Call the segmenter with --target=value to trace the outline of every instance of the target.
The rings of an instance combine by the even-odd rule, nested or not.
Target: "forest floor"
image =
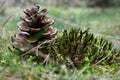
[[[19,8],[8,8],[10,9],[5,9],[5,14],[1,15],[0,16],[0,25],[5,27],[0,27],[0,57],[0,80],[39,80],[40,77],[41,79],[42,80],[46,79],[55,80],[120,80],[120,70],[118,70],[114,72],[114,67],[110,68],[111,71],[106,70],[110,67],[106,66],[105,67],[101,66],[98,66],[100,72],[94,71],[95,70],[90,70],[91,68],[91,66],[86,66],[79,70],[74,70],[68,71],[65,66],[66,65],[62,65],[57,67],[53,65],[43,66],[42,64],[38,65],[35,64],[37,63],[31,62],[31,59],[30,59],[26,61],[20,60],[14,56],[16,56],[16,55],[10,52],[7,48],[10,42],[10,36],[18,32],[17,26],[17,22],[21,21],[20,20],[20,17],[22,13],[23,9]],[[119,8],[113,9],[115,8],[109,8],[104,11],[105,12],[99,12],[101,11],[97,9],[87,8],[67,9],[50,7],[47,9],[49,10],[49,14],[48,17],[54,18],[55,22],[53,26],[54,28],[55,26],[58,30],[59,34],[64,30],[62,29],[69,29],[73,27],[81,28],[83,30],[90,28],[91,33],[94,33],[96,36],[103,37],[113,42],[116,48],[120,49],[120,10]],[[60,69],[59,74],[54,74],[56,73],[58,73],[54,71],[57,69]],[[85,71],[88,74],[84,74]],[[9,18],[10,17],[11,17],[10,20]],[[8,19],[9,19],[9,21],[7,21]],[[3,24],[6,23],[5,25]]]

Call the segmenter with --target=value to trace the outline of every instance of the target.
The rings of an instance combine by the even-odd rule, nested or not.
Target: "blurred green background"
[[[58,28],[59,33],[60,32],[64,30],[62,29],[69,29],[72,27],[80,27],[83,29],[85,29],[89,27],[92,33],[95,33],[96,35],[103,36],[111,41],[113,41],[116,47],[120,48],[120,0],[0,0],[0,5],[3,5],[0,10],[0,24],[2,25],[4,21],[6,21],[7,18],[12,15],[12,17],[5,26],[5,29],[8,31],[16,31],[17,27],[17,23],[20,19],[19,17],[21,16],[22,12],[26,7],[28,8],[34,5],[41,5],[41,9],[46,8],[49,10],[49,14],[48,17],[54,18],[55,22],[53,26]]]

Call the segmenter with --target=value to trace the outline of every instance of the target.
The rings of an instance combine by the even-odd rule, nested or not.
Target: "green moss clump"
[[[45,47],[41,48],[44,50],[45,54],[47,50],[48,51],[47,53],[50,53],[55,62],[63,64],[65,64],[69,67],[71,67],[73,66],[77,68],[81,68],[83,66],[87,64],[94,65],[112,65],[116,64],[119,65],[120,57],[120,51],[114,48],[113,44],[107,40],[103,38],[96,37],[91,33],[89,33],[88,29],[84,31],[80,30],[81,29],[72,28],[70,31],[64,30],[63,34],[61,35],[63,36],[58,37],[55,41]]]

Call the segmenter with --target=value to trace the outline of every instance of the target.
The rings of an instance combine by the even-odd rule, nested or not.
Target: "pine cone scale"
[[[20,22],[17,24],[20,30],[23,31],[29,31],[31,29],[27,26],[29,25],[24,22]]]
[[[29,36],[29,33],[23,32],[20,33],[16,35],[16,39],[17,39],[21,42],[26,42],[26,40]]]

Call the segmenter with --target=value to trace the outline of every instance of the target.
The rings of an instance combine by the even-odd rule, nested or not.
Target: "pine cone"
[[[17,24],[20,31],[20,33],[14,35],[16,36],[12,37],[12,45],[13,47],[21,52],[25,52],[31,49],[39,44],[49,43],[51,41],[56,38],[57,30],[57,29],[52,27],[51,25],[55,22],[54,21],[53,19],[46,19],[46,15],[48,14],[48,10],[46,9],[40,10],[42,11],[38,12],[40,7],[38,6],[36,6],[32,7],[29,11],[27,8],[24,12],[23,10],[24,13],[22,17],[20,18],[24,21],[22,21]]]

